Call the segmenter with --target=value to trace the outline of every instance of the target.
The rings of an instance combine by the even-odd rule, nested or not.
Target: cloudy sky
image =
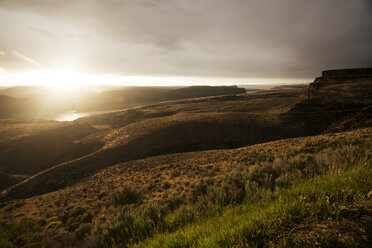
[[[0,0],[0,84],[12,82],[17,76],[34,71],[46,71],[62,67],[74,68],[87,75],[106,75],[122,77],[186,78],[203,78],[212,81],[228,79],[232,82],[254,82],[252,80],[264,79],[301,81],[315,78],[323,69],[362,67],[372,67],[372,0],[170,0]]]

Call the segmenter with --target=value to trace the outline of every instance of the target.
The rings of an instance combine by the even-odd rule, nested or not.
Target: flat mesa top
[[[370,79],[372,79],[372,68],[356,68],[354,69],[345,69],[331,70],[327,70],[322,72],[322,76],[316,79],[316,81],[328,81],[349,80]]]

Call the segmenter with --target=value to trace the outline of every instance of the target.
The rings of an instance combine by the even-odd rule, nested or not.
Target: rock
[[[349,69],[329,70],[323,71],[321,77],[317,77],[314,81],[314,82],[310,84],[307,93],[307,98],[311,98],[317,90],[325,85],[327,85],[337,83],[342,83],[354,81],[359,81],[363,80],[368,81],[372,81],[372,68],[357,68],[355,69]]]
[[[322,72],[322,76],[317,78],[314,82],[325,81],[351,81],[365,79],[372,79],[372,68],[358,68],[356,69],[349,69],[331,70],[327,70]]]

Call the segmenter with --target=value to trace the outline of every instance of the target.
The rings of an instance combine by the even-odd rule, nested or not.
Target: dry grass
[[[84,179],[72,186],[56,191],[15,202],[0,210],[0,217],[9,222],[18,221],[25,217],[40,218],[47,216],[60,216],[67,208],[80,205],[87,206],[94,215],[92,222],[97,225],[102,225],[112,216],[116,214],[117,208],[114,203],[115,196],[122,188],[127,187],[143,193],[143,203],[177,197],[185,199],[189,196],[193,185],[201,179],[207,179],[213,181],[217,185],[222,182],[222,178],[230,172],[239,168],[245,168],[259,165],[264,167],[267,162],[273,161],[276,166],[283,167],[286,159],[274,159],[275,157],[299,153],[304,154],[311,154],[318,153],[316,160],[324,160],[327,155],[327,147],[340,142],[351,143],[371,136],[372,128],[366,128],[355,131],[299,138],[287,139],[250,146],[240,148],[195,152],[179,153],[168,155],[164,155],[123,163],[104,169],[93,175]]]

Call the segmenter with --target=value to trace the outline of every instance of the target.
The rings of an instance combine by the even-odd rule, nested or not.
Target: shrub
[[[183,202],[183,200],[181,198],[177,197],[171,197],[167,199],[166,198],[165,203],[166,205],[169,210],[174,210],[178,208]]]
[[[60,244],[60,247],[75,247],[77,242],[76,238],[74,234],[69,232],[64,232],[64,231],[55,236],[55,241]]]
[[[98,199],[100,200],[108,195],[107,194],[106,192],[103,192],[98,195]]]
[[[164,190],[165,189],[169,189],[171,185],[168,181],[165,181],[162,186]]]
[[[141,192],[138,192],[128,187],[124,187],[121,191],[116,194],[114,198],[114,202],[116,205],[120,205],[135,204],[141,202],[143,196]]]
[[[207,192],[208,186],[207,182],[203,179],[200,179],[195,183],[191,185],[191,193],[190,198],[191,202],[195,202],[199,199],[198,198],[205,196]]]
[[[40,220],[28,218],[24,218],[18,223],[14,223],[10,224],[0,223],[0,247],[50,247],[51,241],[50,233],[46,231],[44,225],[46,224],[45,220]],[[44,234],[42,238],[40,237],[40,233]]]
[[[132,237],[134,233],[135,229],[134,225],[135,221],[135,217],[131,212],[127,211],[121,210],[118,216],[113,220],[109,224],[104,230],[102,235],[103,245],[106,247],[112,247],[113,245],[126,247],[130,241],[135,241],[135,237]]]
[[[318,153],[314,157],[314,167],[318,170],[315,172],[320,173],[324,171],[333,171],[339,173],[348,169],[350,165],[354,164],[361,157],[360,150],[357,146],[347,145],[345,146],[334,149],[335,148],[328,148]]]
[[[314,155],[313,154],[305,153],[301,153],[303,154],[299,154],[289,159],[289,162],[292,168],[290,169],[297,169],[301,171],[306,171],[310,166],[311,168],[314,159]]]
[[[89,224],[83,224],[76,230],[75,234],[77,239],[79,240],[83,238],[88,234],[90,233],[91,229],[91,225]]]
[[[90,223],[94,216],[93,215],[91,212],[87,212],[83,215],[82,220],[82,222],[85,223]]]

